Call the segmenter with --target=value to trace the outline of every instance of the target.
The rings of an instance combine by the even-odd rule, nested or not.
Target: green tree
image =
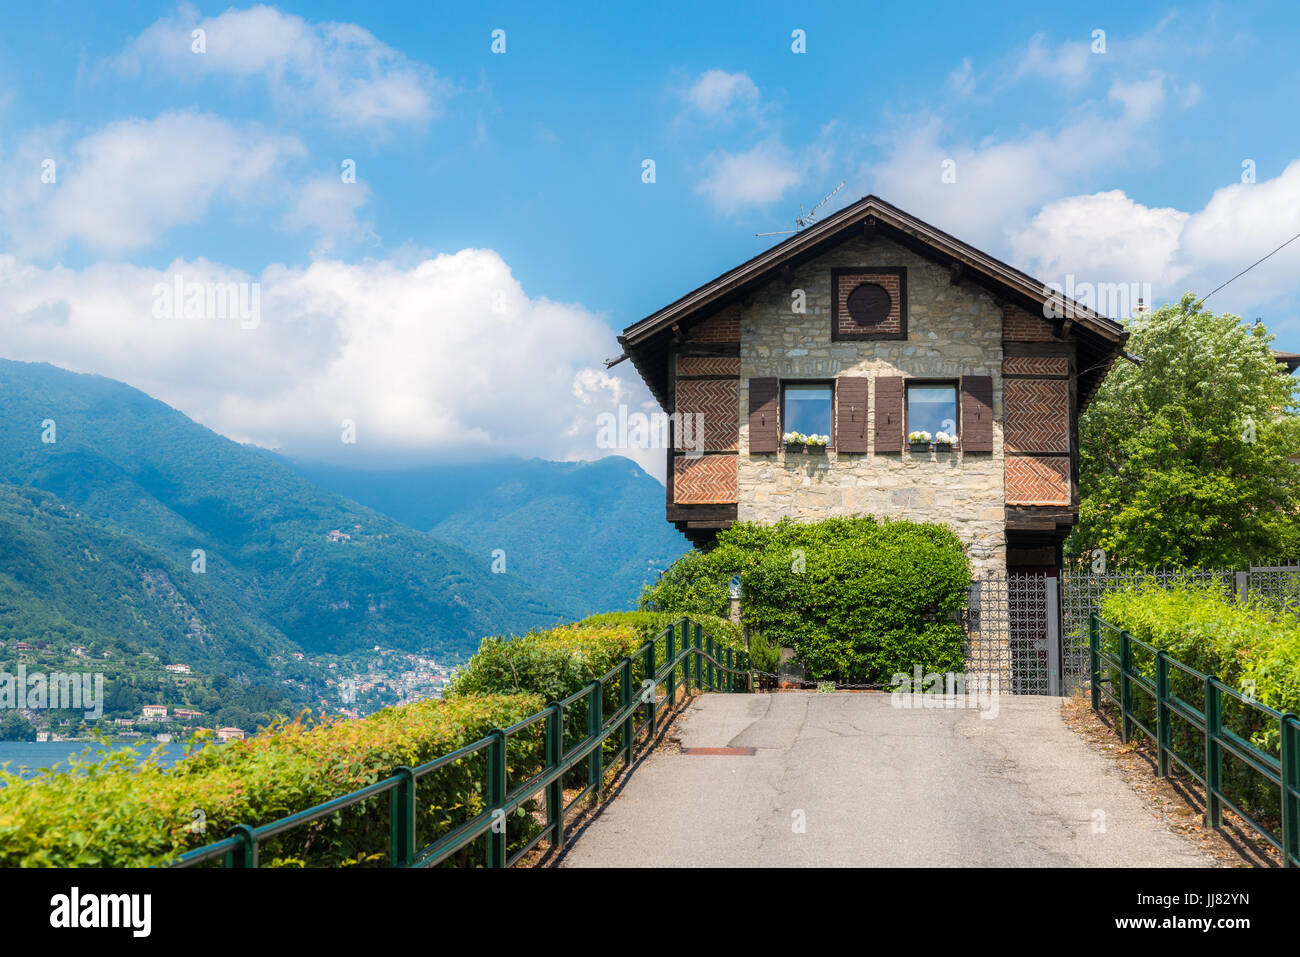
[[[1293,556],[1300,541],[1300,468],[1288,458],[1300,450],[1300,419],[1296,414],[1297,385],[1276,362],[1270,348],[1272,337],[1261,323],[1245,326],[1237,316],[1205,311],[1190,293],[1179,302],[1129,322],[1129,350],[1141,358],[1141,366],[1121,361],[1109,375],[1080,422],[1080,517],[1065,550],[1073,556],[1104,548],[1111,567],[1130,568],[1170,565],[1193,567],[1234,567]]]
[[[9,711],[0,720],[0,741],[35,741],[37,732],[33,724],[25,717],[16,711]]]

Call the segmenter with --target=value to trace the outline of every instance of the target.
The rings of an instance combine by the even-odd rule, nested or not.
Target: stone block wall
[[[740,364],[739,393],[738,519],[772,523],[786,516],[802,521],[866,514],[948,524],[971,547],[971,561],[976,572],[1005,570],[1002,342],[1004,312],[988,293],[968,283],[953,284],[946,270],[885,239],[852,239],[764,288],[739,313]],[[755,377],[833,379],[843,374],[871,377],[868,435],[874,428],[876,376],[958,379],[964,375],[990,375],[993,385],[993,453],[935,451],[890,453],[790,452],[748,453],[748,379]],[[832,341],[831,267],[907,268],[907,340]],[[793,290],[804,289],[806,313],[792,312]]]

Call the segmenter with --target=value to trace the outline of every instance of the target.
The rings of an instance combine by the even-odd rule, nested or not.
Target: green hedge
[[[135,763],[135,754],[121,751],[76,762],[72,771],[25,779],[0,771],[0,866],[122,867],[160,865],[189,850],[222,838],[234,824],[265,824],[384,779],[399,765],[417,765],[450,752],[539,710],[545,703],[535,694],[426,701],[388,709],[363,719],[308,728],[296,721],[237,743],[203,748],[166,771],[153,762]],[[388,798],[386,794],[272,840],[261,849],[264,866],[334,866],[387,863]],[[423,777],[417,788],[417,837],[424,845],[483,808],[483,758],[481,753]],[[513,781],[539,770],[544,756],[540,734],[525,734],[511,740],[508,761]],[[195,808],[202,810],[206,834],[190,832]]]
[[[1282,712],[1300,713],[1300,623],[1293,614],[1259,601],[1243,606],[1218,589],[1186,583],[1167,588],[1151,582],[1111,593],[1101,601],[1101,617],[1108,622],[1198,671],[1213,675],[1244,694],[1252,689],[1255,701]],[[1275,820],[1279,813],[1278,791],[1234,756],[1224,756],[1224,786],[1229,795],[1254,816]],[[1279,755],[1280,735],[1277,722],[1228,695],[1222,696],[1224,726],[1275,757]],[[1174,748],[1199,769],[1203,761],[1203,737],[1176,715],[1172,722]],[[1171,667],[1171,692],[1201,711],[1204,700],[1203,683]],[[1135,713],[1149,727],[1155,728],[1155,706],[1150,696],[1136,686],[1133,695]],[[1155,657],[1139,648],[1133,654],[1134,668],[1155,681]],[[1102,629],[1107,650],[1118,655],[1118,635]],[[1115,690],[1118,695],[1118,676],[1112,673]]]
[[[770,526],[742,522],[722,531],[711,551],[691,553],[667,570],[659,582],[642,592],[642,608],[671,612],[718,612],[726,605],[729,579],[738,574],[743,585],[742,608],[745,625],[792,649],[813,678],[887,684],[896,672],[910,673],[917,664],[926,672],[962,671],[964,631],[956,616],[966,602],[971,573],[960,540],[946,525],[843,517],[803,524],[786,520]]]
[[[233,824],[266,824],[387,778],[395,767],[425,763],[542,710],[548,703],[580,690],[681,617],[652,611],[613,613],[514,638],[486,638],[443,698],[390,708],[363,719],[310,726],[302,720],[279,725],[241,742],[202,748],[168,770],[128,749],[74,759],[70,771],[26,779],[0,770],[0,866],[145,866],[163,864],[187,851],[220,839]],[[260,847],[263,866],[377,866],[387,863],[389,797],[385,794],[269,841]],[[481,752],[420,779],[417,789],[417,844],[422,847],[482,810],[485,757]],[[507,757],[511,781],[523,781],[544,766],[543,723],[510,738]],[[742,647],[739,629],[726,620],[699,618],[707,633],[727,647]],[[566,709],[566,740],[570,746],[586,736],[586,699]],[[529,803],[511,826],[510,850],[518,848],[538,831]],[[607,683],[603,704],[607,717],[619,706],[618,678]],[[566,779],[566,786],[582,786],[587,774],[585,762]],[[194,809],[201,810],[205,832],[191,832]],[[632,681],[640,689],[644,670],[638,655]],[[476,857],[466,850],[451,861],[465,864]],[[656,661],[662,665],[666,648],[660,639]],[[611,758],[618,745],[615,737],[605,744]]]

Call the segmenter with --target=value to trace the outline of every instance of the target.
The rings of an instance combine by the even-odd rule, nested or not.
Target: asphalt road
[[[1000,696],[994,716],[984,719],[978,709],[893,708],[888,694],[783,693],[755,695],[707,694],[680,720],[676,733],[683,747],[754,747],[754,756],[707,756],[657,752],[646,758],[621,791],[569,848],[561,866],[1030,866],[1214,866],[1214,859],[1155,819],[1111,766],[1063,724],[1059,698]]]

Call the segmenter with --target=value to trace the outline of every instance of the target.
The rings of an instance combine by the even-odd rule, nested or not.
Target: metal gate
[[[972,583],[966,619],[967,641],[965,648],[966,665],[968,673],[994,676],[1002,693],[1056,695],[1061,693],[1060,670],[1060,612],[1058,579],[1040,574],[985,575]]]

